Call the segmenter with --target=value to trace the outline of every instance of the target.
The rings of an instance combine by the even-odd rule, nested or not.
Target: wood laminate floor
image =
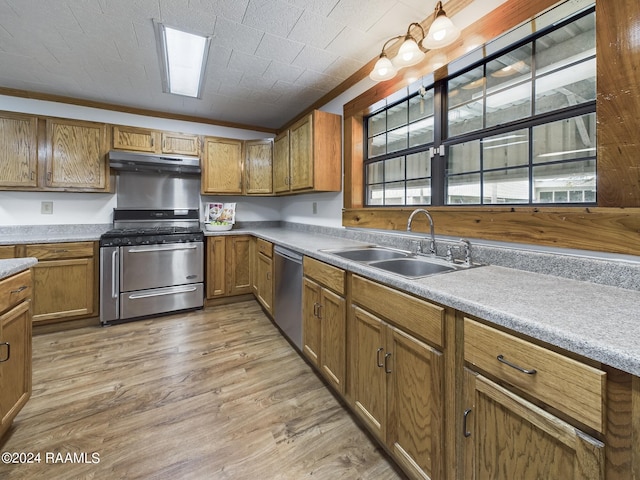
[[[401,474],[353,420],[318,377],[284,339],[255,302],[250,301],[189,313],[107,327],[92,327],[33,336],[33,395],[0,444],[0,452],[40,453],[40,464],[0,464],[0,479],[260,479],[399,479]]]

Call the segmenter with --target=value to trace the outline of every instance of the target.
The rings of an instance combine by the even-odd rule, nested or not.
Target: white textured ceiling
[[[421,21],[433,12],[437,0],[0,0],[0,87],[43,93],[268,128],[279,128],[342,82],[379,54],[382,43],[390,37],[404,33],[409,23]],[[163,93],[152,19],[186,30],[213,36],[202,99],[193,99]],[[453,19],[463,28],[505,0],[476,0]]]

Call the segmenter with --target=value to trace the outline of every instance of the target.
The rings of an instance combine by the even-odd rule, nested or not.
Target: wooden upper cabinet
[[[273,189],[275,193],[283,193],[289,191],[290,152],[289,147],[289,130],[286,130],[277,136],[274,141],[273,150]]]
[[[100,191],[106,191],[109,187],[109,173],[106,155],[109,143],[107,125],[100,123],[63,119],[46,118],[46,140],[47,150],[45,164],[45,187]]]
[[[245,169],[244,173],[245,179],[245,193],[254,195],[268,195],[273,193],[273,165],[272,161],[273,155],[273,143],[271,139],[265,140],[245,141]]]
[[[199,136],[195,135],[167,132],[135,127],[123,126],[113,126],[113,149],[154,153],[161,153],[200,156],[200,141]]]
[[[274,175],[275,191],[282,193],[301,193],[307,191],[340,191],[342,174],[341,161],[341,116],[316,110],[291,126],[288,131],[288,152],[285,151],[285,136],[280,136],[276,138]],[[288,167],[288,176],[284,173]]]
[[[240,140],[215,137],[205,137],[204,142],[204,155],[202,161],[202,180],[201,193],[206,194],[242,194],[242,167],[243,161],[242,152],[243,142]]]
[[[37,117],[6,112],[0,112],[0,166],[0,187],[37,187]]]

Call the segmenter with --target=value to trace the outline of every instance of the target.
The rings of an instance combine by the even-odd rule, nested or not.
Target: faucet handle
[[[465,239],[460,239],[459,241],[464,247],[465,260],[464,260],[466,265],[470,266],[472,262],[471,253],[471,244],[469,240]]]

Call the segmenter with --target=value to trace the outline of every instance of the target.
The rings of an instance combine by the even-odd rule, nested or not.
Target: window
[[[446,79],[418,88],[405,98],[386,105],[366,118],[365,205],[396,205],[593,204],[596,200],[596,125],[595,12],[592,8],[495,54]]]

